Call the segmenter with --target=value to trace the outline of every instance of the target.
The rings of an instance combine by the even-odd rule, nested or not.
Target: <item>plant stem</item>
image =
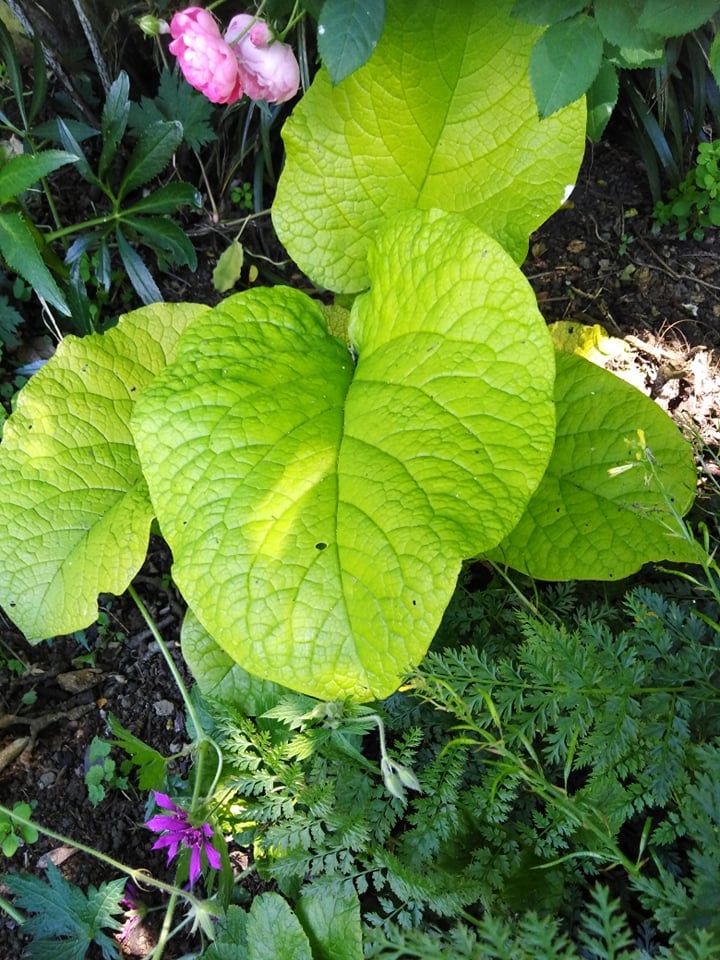
[[[152,617],[141,599],[132,585],[129,585],[128,592],[138,608],[160,649],[165,659],[172,676],[184,701],[188,716],[194,729],[197,746],[197,758],[191,807],[194,811],[198,803],[202,779],[202,771],[208,745],[212,746],[218,758],[218,763],[216,773],[209,794],[213,793],[217,784],[222,767],[222,753],[216,743],[204,733],[199,716],[193,703],[186,685],[174,660]]]
[[[101,852],[82,843],[32,821],[0,804],[0,815],[5,815],[13,822],[23,826],[37,830],[45,836],[62,844],[70,846],[100,861],[121,873],[125,873],[137,886],[148,885],[174,896],[181,896],[196,907],[201,907],[201,901],[189,892],[165,882],[154,878],[143,869],[130,867]]]

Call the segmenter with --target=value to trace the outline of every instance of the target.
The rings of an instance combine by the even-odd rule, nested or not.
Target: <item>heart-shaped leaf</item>
[[[184,304],[137,310],[125,316],[112,331],[83,338],[65,337],[56,353],[20,392],[16,409],[5,423],[0,453],[0,603],[31,642],[84,628],[97,618],[97,597],[100,592],[123,593],[145,558],[152,510],[129,427],[130,413],[137,397],[173,354],[181,330],[207,308]]]
[[[512,529],[543,474],[553,442],[553,349],[530,287],[503,248],[464,218],[416,210],[393,220],[380,235],[369,257],[372,290],[355,301],[349,332],[360,354],[356,368],[344,343],[329,335],[322,310],[297,289],[254,289],[228,299],[182,337],[177,360],[148,388],[135,410],[133,430],[154,505],[175,559],[174,578],[201,623],[225,650],[252,674],[319,697],[367,699],[386,696],[397,686],[404,671],[424,655],[452,593],[463,558],[493,547]]]
[[[529,234],[561,205],[567,186],[574,184],[585,148],[585,108],[582,100],[540,122],[528,75],[531,52],[541,31],[510,16],[511,0],[443,0],[396,0],[388,6],[383,36],[368,63],[334,87],[326,70],[321,70],[283,128],[287,157],[272,210],[274,226],[293,259],[317,283],[337,292],[357,292],[368,287],[367,248],[374,232],[392,213],[415,208],[462,212],[507,247],[518,262],[525,258]]]

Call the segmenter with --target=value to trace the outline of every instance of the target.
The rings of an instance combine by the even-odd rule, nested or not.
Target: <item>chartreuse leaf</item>
[[[382,33],[385,14],[385,0],[325,0],[318,25],[318,51],[333,83],[338,83],[365,63],[372,53]]]
[[[538,578],[552,580],[587,579],[619,579],[634,573],[643,563],[658,560],[698,562],[698,546],[681,539],[679,526],[673,519],[668,505],[681,516],[689,509],[694,497],[696,475],[691,449],[669,417],[657,405],[623,380],[576,355],[558,352],[556,389],[557,437],[548,469],[519,524],[489,557]]]
[[[158,518],[175,557],[174,578],[202,625],[232,657],[251,673],[323,699],[384,697],[395,689],[404,671],[423,657],[453,591],[462,558],[493,548],[513,528],[543,474],[553,441],[553,349],[530,288],[505,250],[463,217],[414,210],[390,220],[370,251],[371,292],[355,299],[349,334],[360,355],[356,368],[345,344],[329,335],[323,313],[309,297],[294,289],[249,290],[226,300],[184,334],[176,361],[146,390],[135,411],[133,431]]]
[[[247,920],[247,960],[313,960],[310,943],[299,921],[288,904],[279,894],[268,892],[254,898]]]
[[[370,61],[335,87],[323,68],[283,128],[287,157],[272,210],[274,226],[293,259],[315,282],[338,292],[358,292],[368,287],[367,250],[374,231],[394,212],[415,208],[462,212],[503,244],[519,262],[526,257],[528,235],[560,206],[567,186],[573,184],[584,152],[585,108],[581,101],[545,121],[539,121],[527,73],[532,48],[541,31],[510,16],[511,0],[445,0],[396,0],[388,6],[383,34]]]
[[[19,393],[16,410],[5,423],[0,454],[0,604],[31,641],[75,631],[95,621],[98,593],[122,593],[144,560],[152,511],[129,428],[130,410],[143,389],[173,356],[178,337],[189,321],[207,308],[186,304],[136,310],[124,317],[112,331],[83,338],[65,337],[55,354]]]
[[[262,679],[247,672],[212,638],[189,608],[183,620],[181,635],[181,645],[184,660],[195,678],[201,693],[229,703],[248,716],[259,716],[277,704],[278,700],[288,693],[287,689],[269,680]]]

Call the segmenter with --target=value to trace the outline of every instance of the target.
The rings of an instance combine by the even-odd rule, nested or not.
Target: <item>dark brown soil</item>
[[[642,167],[632,156],[607,143],[591,147],[571,201],[534,235],[525,268],[546,319],[602,324],[610,335],[626,339],[627,349],[612,360],[613,367],[693,429],[713,448],[717,443],[720,397],[716,358],[720,353],[720,238],[714,232],[701,242],[676,240],[670,232],[653,237],[650,198]],[[87,749],[94,736],[108,736],[106,717],[112,712],[126,728],[166,755],[177,752],[186,742],[182,702],[165,663],[130,599],[102,598],[108,624],[88,630],[85,642],[65,637],[31,648],[6,619],[0,619],[1,661],[13,656],[28,665],[24,676],[0,672],[0,751],[21,737],[31,737],[31,746],[0,770],[0,802],[10,806],[17,801],[36,802],[35,819],[55,831],[103,851],[131,866],[147,868],[160,878],[172,879],[162,856],[151,852],[153,837],[144,826],[146,797],[133,788],[113,791],[95,808],[89,802],[84,781]],[[0,856],[0,873],[21,870],[40,872],[48,858],[62,865],[63,874],[83,887],[117,876],[85,854],[70,851],[58,842],[41,838],[35,845],[22,847],[10,862]],[[183,605],[172,589],[163,586],[170,560],[162,544],[152,543],[148,562],[135,583],[181,663],[177,643]],[[24,943],[17,926],[0,914],[0,960],[19,960]],[[202,279],[178,280],[175,299],[215,301],[207,270]],[[148,926],[122,947],[124,957],[142,956],[152,944],[152,928]],[[193,944],[175,941],[167,959],[182,956]],[[23,706],[23,697],[32,690],[37,695],[33,704]]]

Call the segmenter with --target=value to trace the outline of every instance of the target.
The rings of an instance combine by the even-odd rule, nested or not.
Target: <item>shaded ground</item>
[[[714,233],[701,242],[675,240],[670,233],[652,236],[651,203],[641,165],[613,145],[601,144],[590,151],[571,201],[533,237],[525,270],[538,295],[545,318],[603,325],[611,336],[625,339],[624,350],[608,355],[607,364],[648,394],[713,447],[717,444],[720,391],[716,358],[720,356],[720,238]],[[30,648],[6,619],[0,619],[1,663],[13,656],[28,666],[23,677],[4,669],[0,674],[0,751],[27,737],[26,749],[13,760],[0,753],[0,802],[11,806],[15,801],[37,801],[35,818],[48,827],[97,848],[130,865],[146,867],[159,877],[171,879],[162,856],[150,853],[153,837],[144,827],[146,797],[134,789],[115,790],[95,808],[89,803],[84,780],[89,745],[94,736],[107,736],[106,716],[114,713],[125,727],[166,755],[177,752],[185,742],[181,699],[144,622],[130,601],[105,598],[103,624],[88,631],[85,639],[61,639]],[[183,606],[173,590],[162,585],[170,563],[163,545],[155,543],[136,585],[175,652]],[[0,856],[0,871],[40,870],[49,857],[61,864],[65,876],[82,886],[116,877],[84,854],[70,852],[59,843],[41,838],[36,845],[23,847],[10,862]],[[174,298],[215,301],[207,269],[198,277],[175,280]],[[0,960],[19,960],[23,941],[16,926],[3,915],[0,919]],[[152,930],[123,945],[125,957],[142,956],[152,943]],[[167,958],[181,956],[190,946],[176,941]],[[23,705],[23,698],[34,691],[35,702]]]

